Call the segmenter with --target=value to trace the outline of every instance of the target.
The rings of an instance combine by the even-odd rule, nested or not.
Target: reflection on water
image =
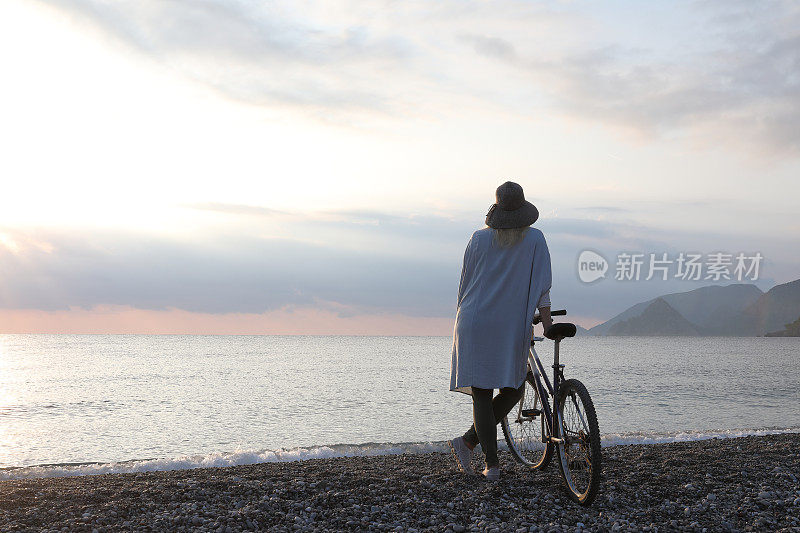
[[[441,441],[463,432],[471,422],[471,405],[468,396],[449,392],[450,337],[232,336],[56,335],[0,335],[0,466],[161,458],[242,450],[264,450],[337,444]],[[582,379],[593,396],[603,435],[637,432],[644,435],[693,431],[800,426],[800,364],[800,339],[764,338],[585,338],[566,339],[561,348],[567,376]],[[548,341],[538,350],[546,367],[553,345]]]

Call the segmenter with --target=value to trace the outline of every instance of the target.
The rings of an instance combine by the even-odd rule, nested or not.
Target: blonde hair
[[[493,228],[493,244],[495,244],[502,248],[509,248],[519,243],[524,237],[527,232],[530,228],[530,226],[524,226],[524,227],[504,229]]]

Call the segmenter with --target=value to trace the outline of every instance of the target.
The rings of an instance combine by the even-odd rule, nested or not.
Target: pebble
[[[306,531],[380,531],[427,532],[447,530],[457,533],[474,530],[507,532],[626,531],[699,531],[796,530],[800,524],[800,488],[789,473],[800,472],[800,433],[653,445],[620,446],[604,450],[604,457],[613,455],[615,460],[606,462],[600,494],[592,505],[584,508],[566,498],[556,460],[545,471],[530,471],[515,463],[507,452],[500,452],[502,479],[494,484],[457,472],[450,454],[438,453],[325,459],[179,471],[0,481],[0,531],[16,530],[83,531],[126,530],[199,530],[226,533],[269,530]],[[477,454],[474,466],[483,458]]]

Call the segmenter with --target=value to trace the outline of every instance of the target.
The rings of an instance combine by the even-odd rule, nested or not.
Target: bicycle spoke
[[[574,392],[571,396],[572,401],[581,423],[585,432],[589,432],[588,424],[587,424],[575,397]]]
[[[523,394],[516,408],[503,420],[503,429],[510,450],[517,460],[530,467],[535,468],[544,467],[549,462],[551,445],[544,442],[542,434],[544,423],[544,416],[543,403],[537,391],[530,381],[526,380]]]
[[[526,391],[527,387],[525,387],[524,389],[523,387],[523,392],[522,397],[518,404],[517,423],[521,422],[522,418],[522,413],[525,400]]]
[[[592,464],[587,439],[589,429],[584,412],[581,401],[574,390],[570,390],[563,397],[566,401],[562,401],[562,429],[564,440],[563,448],[564,462],[570,472],[565,472],[565,477],[572,490],[578,495],[587,494],[592,478]]]

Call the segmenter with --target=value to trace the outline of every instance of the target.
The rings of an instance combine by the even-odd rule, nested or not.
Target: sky
[[[653,2],[303,1],[262,3],[240,0],[4,0],[0,9],[0,333],[151,333],[451,335],[462,256],[471,233],[481,228],[496,187],[507,180],[519,182],[542,215],[535,225],[544,232],[553,258],[553,308],[567,308],[570,319],[588,328],[647,298],[737,279],[614,279],[619,253],[664,254],[762,254],[757,285],[763,290],[800,277],[798,201],[800,181],[800,6],[796,2]],[[587,284],[578,275],[578,257],[584,249],[598,253],[610,263],[606,277]]]

